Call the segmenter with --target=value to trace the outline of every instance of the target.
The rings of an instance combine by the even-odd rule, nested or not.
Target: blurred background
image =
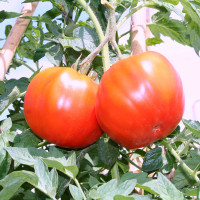
[[[182,80],[184,89],[186,102],[185,107],[185,112],[183,117],[186,119],[200,120],[200,58],[195,52],[192,48],[181,45],[176,42],[172,41],[171,39],[166,37],[162,37],[164,43],[154,46],[150,47],[150,50],[156,51],[164,55],[172,64],[178,72]],[[20,12],[22,8],[22,0],[11,0],[8,2],[0,1],[0,10],[5,10],[11,12]],[[23,76],[30,77],[32,73],[29,69],[20,67],[19,69],[14,70],[10,70],[10,72],[7,76],[8,79],[14,78],[18,79],[18,78]],[[0,23],[0,48],[2,48],[4,44],[5,40],[5,36],[4,32],[5,30],[5,26],[9,24],[12,25],[14,24],[16,19],[9,19]],[[46,11],[52,7],[51,3],[47,2],[40,2],[34,14],[35,15],[42,15]],[[130,27],[130,20],[128,20],[120,27],[119,34],[126,32]],[[40,66],[49,67],[53,65],[44,58],[40,60]],[[126,43],[128,37],[124,37],[121,39],[121,43]],[[31,60],[28,64],[31,65]],[[4,112],[4,117],[6,114]],[[86,16],[82,16],[83,18]]]

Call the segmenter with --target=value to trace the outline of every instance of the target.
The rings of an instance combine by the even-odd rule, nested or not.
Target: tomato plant
[[[81,75],[72,68],[60,67],[52,67],[44,70],[37,74],[30,83],[27,89],[24,102],[24,112],[26,120],[30,127],[37,135],[46,140],[59,146],[71,148],[80,148],[85,147],[95,142],[101,136],[102,132],[98,124],[95,116],[94,105],[98,84],[96,83],[86,75]]]
[[[149,1],[129,0],[24,0],[22,4],[22,13],[16,13],[17,5],[21,6],[19,1],[14,1],[0,0],[1,9],[5,9],[9,5],[9,12],[5,10],[0,11],[0,52],[0,185],[0,199],[5,200],[107,200],[120,200],[124,199],[137,200],[171,200],[200,199],[200,157],[199,153],[200,139],[200,121],[182,119],[182,123],[175,128],[182,116],[184,107],[184,98],[180,79],[171,64],[162,56],[156,53],[150,52],[135,56],[129,56],[147,49],[153,44],[158,52],[157,45],[165,41],[164,35],[179,43],[193,48],[198,56],[200,49],[200,7],[199,0],[153,0]],[[101,81],[96,105],[98,109],[95,114],[95,102],[99,81]],[[109,135],[103,134],[95,116],[96,114],[102,127]],[[189,65],[191,72],[188,76],[193,77],[193,63]],[[15,24],[8,20],[19,16]],[[51,65],[56,66],[45,70],[43,68]],[[195,99],[199,99],[199,93],[195,92]],[[195,88],[196,83],[191,81],[190,85]],[[147,18],[143,18],[140,11],[144,12]],[[127,25],[129,18],[132,23]],[[184,58],[189,63],[191,59]],[[149,13],[153,18],[148,18]],[[175,55],[182,53],[182,50]],[[189,108],[187,103],[187,113]],[[35,8],[36,12],[32,15]],[[127,148],[136,148],[131,150]]]
[[[175,129],[182,117],[184,110],[184,97],[181,79],[173,67],[165,57],[158,53],[154,52],[148,52],[130,57],[119,61],[112,65],[110,69],[103,74],[98,91],[96,102],[96,113],[98,121],[103,130],[114,140],[121,145],[127,148],[132,149],[143,147],[170,134]]]

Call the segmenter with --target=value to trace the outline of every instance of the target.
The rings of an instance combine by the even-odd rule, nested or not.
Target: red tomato
[[[104,73],[104,74],[99,85],[95,106],[97,119],[102,129],[115,141],[122,146],[131,149],[137,148],[149,145],[149,144],[166,136],[174,130],[181,119],[184,111],[184,97],[181,79],[173,67],[165,57],[158,53],[154,52],[148,52],[130,57],[119,61],[112,65],[110,69]]]
[[[27,122],[32,130],[40,137],[59,146],[70,148],[81,148],[89,145],[93,143],[101,136],[102,132],[97,122],[94,109],[96,93],[99,85],[85,75],[80,74],[72,68],[56,67],[52,67],[44,70],[35,76],[29,85],[25,96],[24,105],[24,112]]]

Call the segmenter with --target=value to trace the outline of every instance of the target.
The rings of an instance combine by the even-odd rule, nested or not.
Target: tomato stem
[[[142,4],[139,6],[135,8],[132,8],[128,14],[121,20],[117,23],[116,28],[117,26],[117,31],[121,25],[130,17],[136,12],[142,8],[145,7],[147,7],[153,4],[154,3],[149,2],[145,2],[147,3]]]
[[[80,190],[82,194],[84,200],[88,200],[87,199],[84,193],[78,180],[76,178],[74,179],[75,183]]]
[[[103,31],[99,22],[93,11],[89,5],[87,4],[85,0],[77,0],[80,4],[85,10],[88,14],[93,22],[96,30],[99,37],[100,42],[101,44],[104,40],[105,39]],[[108,69],[110,67],[110,63],[109,54],[108,44],[105,44],[102,49],[102,56],[103,66],[104,70]]]
[[[40,142],[37,147],[39,148],[47,145],[48,144],[50,143],[47,141],[42,141],[44,142]]]
[[[180,164],[183,169],[190,175],[191,175],[196,182],[199,183],[200,180],[199,179],[195,170],[194,171],[189,167],[187,166],[185,162],[181,159],[179,155],[168,142],[163,141],[163,145],[168,148],[168,149],[175,158]]]

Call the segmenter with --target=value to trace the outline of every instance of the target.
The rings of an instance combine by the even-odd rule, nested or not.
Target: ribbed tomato
[[[87,76],[80,74],[72,68],[58,67],[52,67],[44,70],[37,74],[30,83],[25,96],[24,105],[24,113],[28,124],[35,134],[44,139],[59,146],[71,148],[80,148],[85,147],[93,143],[101,136],[102,132],[97,122],[94,109],[96,93],[99,85]]]
[[[145,146],[170,134],[174,130],[181,119],[184,111],[184,94],[181,80],[174,68],[166,58],[160,54],[155,52],[146,52],[141,54],[129,57],[121,60],[112,65],[110,69],[104,73],[98,89],[95,107],[97,119],[101,127],[111,138],[122,146],[131,149],[137,148]]]

